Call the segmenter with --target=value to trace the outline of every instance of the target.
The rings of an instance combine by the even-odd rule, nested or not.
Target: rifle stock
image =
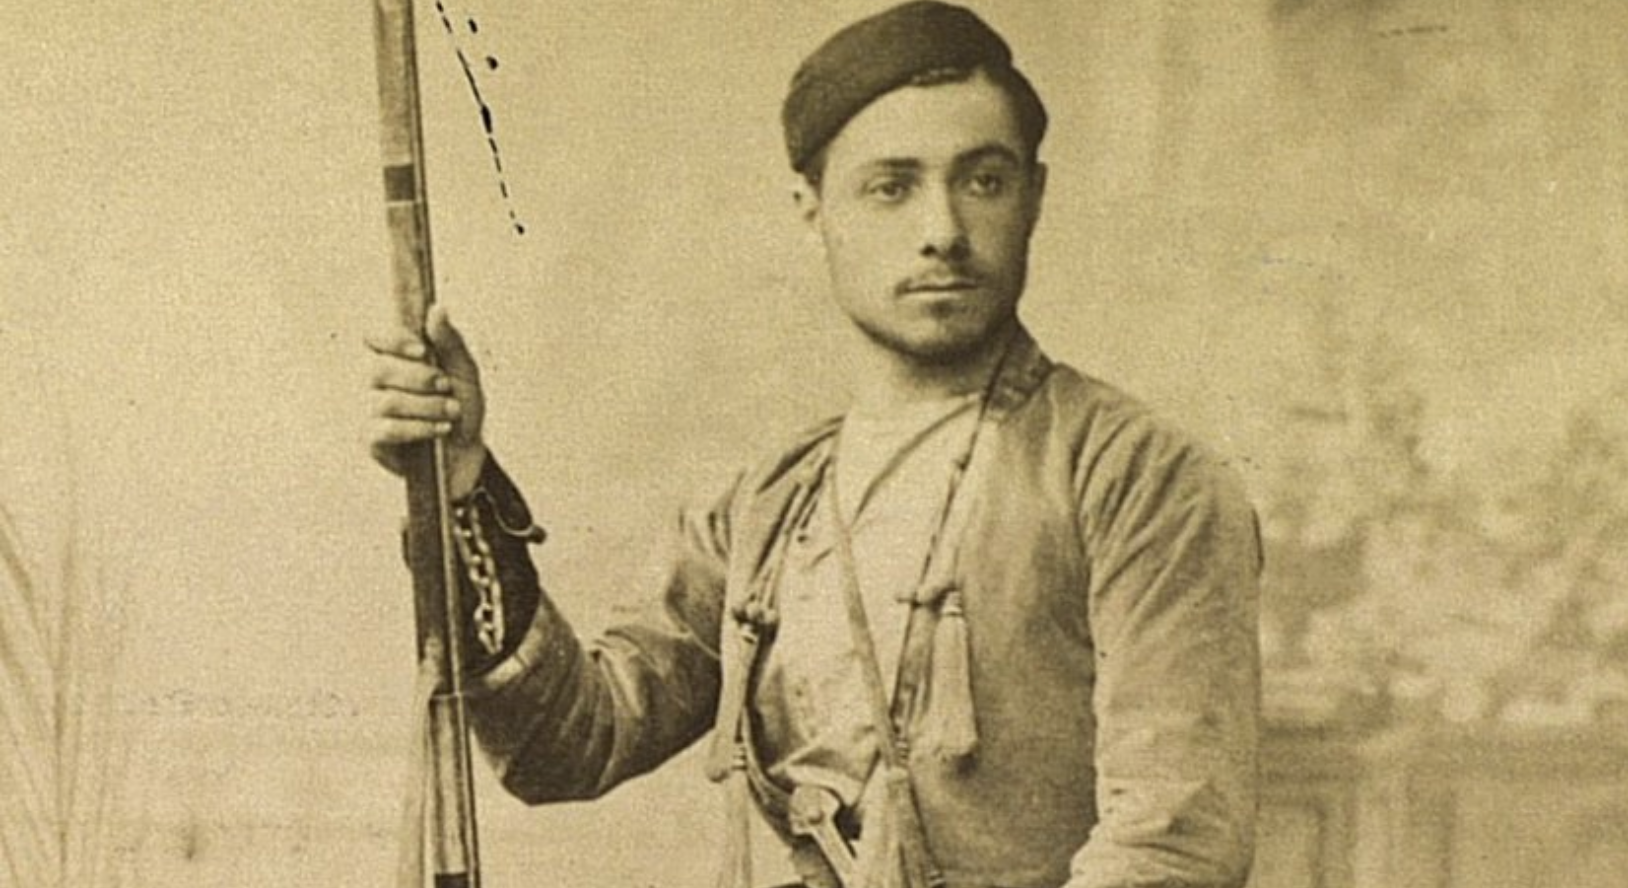
[[[462,601],[452,531],[446,453],[440,440],[414,447],[405,470],[408,506],[407,553],[413,581],[418,656],[423,683],[432,688],[420,743],[428,758],[426,773],[412,773],[413,797],[424,802],[406,829],[404,859],[417,861],[416,874],[404,871],[402,879],[417,888],[425,886],[424,855],[429,852],[434,888],[479,888],[479,865],[470,749],[460,671]],[[393,305],[401,329],[422,337],[427,310],[435,298],[423,146],[412,0],[374,0],[375,40],[380,108],[381,155],[390,246]]]

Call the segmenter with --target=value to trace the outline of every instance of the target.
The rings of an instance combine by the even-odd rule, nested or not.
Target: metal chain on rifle
[[[455,510],[456,528],[455,539],[468,579],[479,596],[472,615],[476,638],[488,654],[496,654],[503,649],[505,629],[503,606],[503,592],[490,546],[480,525],[475,509],[471,506],[457,506]]]

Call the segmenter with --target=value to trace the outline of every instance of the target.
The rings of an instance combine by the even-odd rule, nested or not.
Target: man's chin
[[[948,369],[980,362],[1004,342],[1013,322],[1004,321],[969,325],[941,324],[931,331],[915,332],[902,332],[861,327],[861,331],[873,343],[918,366],[937,369]]]

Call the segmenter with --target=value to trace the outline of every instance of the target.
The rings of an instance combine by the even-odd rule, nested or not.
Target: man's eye
[[[1006,177],[998,173],[987,172],[975,174],[970,178],[968,185],[970,192],[977,196],[990,197],[997,196],[1005,192],[1007,185]]]
[[[901,200],[908,194],[910,186],[906,181],[894,179],[885,179],[870,183],[866,189],[866,195],[887,202],[895,202]]]

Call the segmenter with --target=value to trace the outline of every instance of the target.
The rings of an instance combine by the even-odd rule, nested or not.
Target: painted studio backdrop
[[[1258,884],[1605,885],[1628,857],[1616,760],[1628,697],[1628,76],[1628,6],[1614,0],[1243,0],[1213,4],[989,0],[976,6],[1002,32],[1052,109],[1051,185],[1024,316],[1053,355],[1139,394],[1213,443],[1241,468],[1266,522],[1271,564],[1265,625],[1274,742],[1324,769],[1299,773],[1271,764]],[[362,451],[361,337],[387,315],[387,281],[370,4],[309,0],[255,6],[70,1],[12,9],[0,38],[0,360],[11,383],[0,417],[0,706],[5,885],[39,873],[77,885],[391,884],[410,719],[412,608],[398,546],[402,492]],[[649,543],[684,498],[709,495],[741,459],[841,405],[841,320],[827,303],[816,245],[794,218],[777,120],[791,69],[826,33],[882,4],[861,1],[446,3],[418,7],[440,295],[485,362],[490,439],[552,533],[538,557],[561,604],[586,632],[637,609]],[[692,756],[594,806],[527,810],[480,784],[488,884],[700,885],[714,872],[718,801]],[[456,55],[468,58],[492,115],[501,175]],[[1549,770],[1501,796],[1537,760]]]

